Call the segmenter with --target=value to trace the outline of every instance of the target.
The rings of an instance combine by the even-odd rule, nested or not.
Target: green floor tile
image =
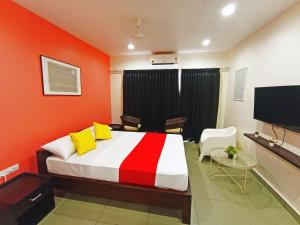
[[[181,211],[177,209],[174,209],[162,207],[149,207],[149,213],[154,214],[170,217],[174,217],[181,218]]]
[[[192,145],[191,144],[187,144],[186,142],[185,147],[190,149],[186,151],[185,154],[187,159],[190,160],[198,160],[199,157],[199,153],[198,146],[196,147],[190,148],[192,149],[188,148]]]
[[[96,222],[89,220],[85,220],[78,218],[61,215],[59,215],[53,214],[49,220],[43,225],[95,225],[96,223]]]
[[[207,199],[196,199],[195,202],[196,202],[196,206],[198,217],[199,225],[205,224],[220,225],[250,225],[249,221],[247,221],[246,216],[244,212],[237,203],[230,202],[226,201],[211,200]]]
[[[198,219],[198,217],[196,208],[195,203],[195,201],[192,197],[192,202],[191,217],[191,221],[190,225],[197,225],[199,224]]]
[[[189,174],[201,174],[201,172],[200,168],[198,164],[198,161],[196,160],[190,160],[186,161],[188,162],[188,170]]]
[[[182,225],[181,219],[179,218],[177,218],[165,216],[154,214],[150,214],[149,217],[148,221],[148,225]]]
[[[96,221],[98,220],[103,212],[105,205],[86,201],[81,200],[67,199],[66,200],[66,201],[60,206],[55,209],[55,213],[61,215],[70,216],[82,219]]]
[[[49,213],[48,215],[41,220],[38,224],[39,225],[43,225],[47,223],[49,223],[50,220],[52,220],[55,214],[53,213]]]
[[[116,208],[120,208],[129,209],[137,211],[146,212],[146,214],[149,210],[149,206],[140,204],[132,203],[123,201],[109,200],[108,199],[107,206],[115,207]]]
[[[232,195],[230,190],[227,184],[228,184],[229,180],[225,177],[217,178],[213,180],[210,180],[208,176],[205,174],[190,174],[190,180],[192,191],[192,195],[195,197],[200,198],[204,198],[218,200],[224,200],[231,201],[232,199]]]
[[[101,217],[100,216],[99,222],[103,222],[108,223],[122,225],[146,225],[148,220],[148,213],[133,210],[120,208],[108,206],[109,207],[106,207]]]
[[[197,202],[195,199],[195,209],[197,214],[198,220],[198,224],[201,225],[212,225],[210,224],[217,225],[221,225],[221,224],[218,218],[214,216],[213,215],[214,212],[213,209],[211,201],[212,200],[204,199],[200,201],[200,199],[197,199]]]
[[[97,197],[93,196],[83,195],[71,193],[67,193],[65,196],[65,198],[69,199],[73,199],[74,200],[86,202],[98,204],[102,205],[106,205],[108,201],[107,199]]]
[[[97,222],[96,225],[111,225],[113,224],[102,222]]]
[[[242,193],[237,185],[232,181],[230,181],[228,185],[232,193],[233,199],[233,201],[244,203],[252,204],[264,207],[282,207],[281,203],[277,200],[275,196],[272,195],[255,177],[250,175],[250,180],[247,181],[245,193]],[[243,180],[237,180],[242,184]]]
[[[269,224],[276,225],[299,225],[299,224],[284,208],[270,207],[264,207],[251,204],[240,204],[240,206],[244,212],[251,225],[271,225]]]
[[[56,206],[60,206],[62,203],[63,205],[63,203],[65,200],[66,199],[61,197],[55,196],[55,204]]]

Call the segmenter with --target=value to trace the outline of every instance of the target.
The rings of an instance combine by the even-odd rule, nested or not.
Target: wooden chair
[[[123,130],[130,131],[138,131],[141,127],[141,125],[140,118],[135,117],[131,116],[124,115],[120,116],[120,117],[122,121],[123,129]]]
[[[179,118],[174,118],[166,120],[165,127],[165,132],[168,133],[178,134],[182,134],[184,125],[187,120],[187,118],[183,117],[177,117]]]

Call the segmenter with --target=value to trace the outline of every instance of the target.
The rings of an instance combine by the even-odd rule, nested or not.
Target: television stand
[[[269,141],[266,139],[262,137],[255,137],[254,134],[244,133],[244,135],[258,144],[264,147],[272,152],[277,155],[284,159],[298,168],[300,168],[300,156],[297,155],[280,146],[275,144],[274,147],[270,147],[269,145]]]

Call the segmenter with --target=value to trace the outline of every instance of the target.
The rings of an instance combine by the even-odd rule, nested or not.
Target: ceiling
[[[225,51],[231,49],[241,41],[273,18],[298,1],[298,0],[181,0],[67,0],[13,0],[17,3],[77,37],[85,41],[110,55],[138,54],[163,51],[195,52],[200,51]],[[135,22],[139,17],[143,22],[141,29],[145,36],[143,40],[138,40],[132,39],[136,29]],[[222,8],[229,3],[236,3],[236,13],[229,17],[223,17],[221,13]],[[211,42],[210,46],[205,47],[200,43],[204,38],[209,38]],[[133,42],[136,48],[131,51],[127,49],[128,42]]]

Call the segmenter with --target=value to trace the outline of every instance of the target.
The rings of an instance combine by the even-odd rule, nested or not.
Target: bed
[[[76,153],[72,154],[68,159],[64,160],[44,150],[38,150],[37,155],[39,173],[52,176],[55,188],[67,191],[72,192],[119,200],[127,201],[150,205],[179,209],[181,210],[182,220],[185,223],[190,223],[191,203],[191,193],[188,181],[188,173],[182,137],[179,135],[167,134],[157,163],[156,172],[154,175],[153,185],[145,185],[141,183],[133,181],[123,181],[121,170],[124,166],[124,163],[135,149],[148,134],[141,132],[112,131],[112,139],[108,140],[97,141],[97,148],[81,156]],[[152,175],[141,170],[128,175],[143,178]],[[149,163],[145,155],[142,164]],[[154,144],[153,149],[156,149]]]

